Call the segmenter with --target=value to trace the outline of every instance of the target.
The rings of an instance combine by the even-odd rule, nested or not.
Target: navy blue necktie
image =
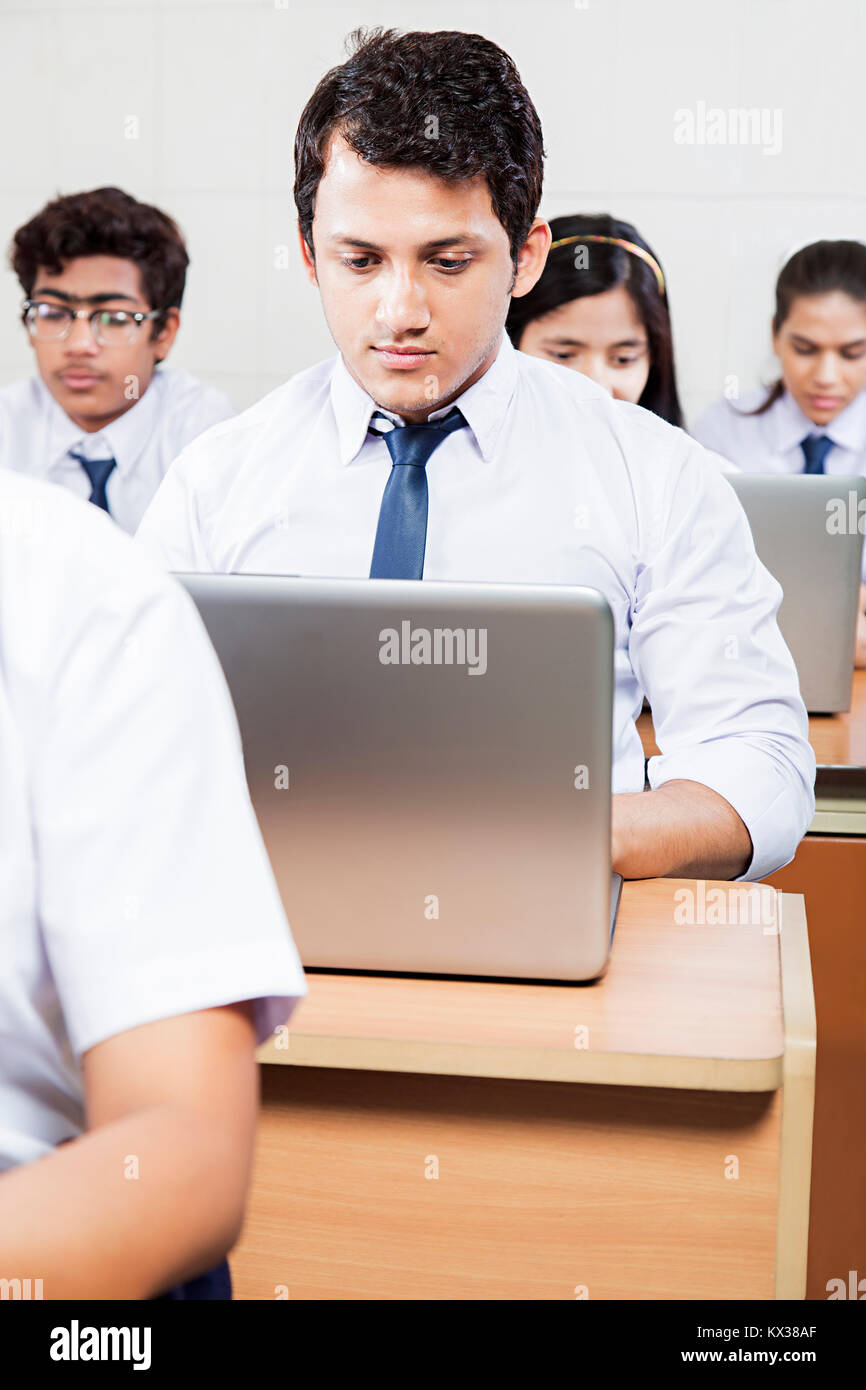
[[[808,435],[801,443],[801,448],[805,458],[806,464],[804,471],[807,474],[824,474],[824,462],[829,451],[833,446],[833,440],[825,435]]]
[[[423,574],[428,512],[428,489],[426,465],[433,452],[446,435],[468,423],[456,406],[442,419],[419,425],[396,426],[383,436],[392,459],[392,467],[382,498],[369,577],[421,579]]]
[[[91,494],[88,501],[109,512],[106,494],[106,485],[109,477],[116,466],[116,461],[113,457],[93,460],[87,458],[71,449],[68,453],[82,465],[91,483]]]

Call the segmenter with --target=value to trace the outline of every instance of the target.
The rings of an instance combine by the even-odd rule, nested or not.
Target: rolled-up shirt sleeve
[[[732,488],[697,445],[690,443],[656,501],[645,555],[637,573],[630,639],[630,659],[649,701],[660,755],[649,759],[648,778],[651,789],[677,778],[699,782],[720,794],[740,816],[752,837],[753,855],[742,880],[759,880],[790,861],[814,814],[815,757],[808,740],[808,720],[794,663],[776,622],[783,591],[757,557],[746,516]]]

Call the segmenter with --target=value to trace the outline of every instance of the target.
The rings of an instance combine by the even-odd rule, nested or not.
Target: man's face
[[[417,168],[385,168],[369,165],[336,136],[332,140],[324,174],[317,189],[312,233],[315,263],[302,239],[301,247],[310,280],[318,284],[329,329],[351,375],[377,403],[412,422],[423,422],[430,412],[451,401],[485,372],[497,353],[511,293],[526,294],[541,274],[550,240],[548,225],[536,218],[515,272],[507,233],[493,211],[488,186],[483,176],[453,184]]]
[[[43,383],[67,414],[85,431],[98,431],[132,407],[148,387],[157,361],[165,357],[174,339],[179,322],[178,310],[169,310],[166,328],[153,340],[150,320],[135,326],[130,344],[105,346],[99,343],[88,320],[76,318],[66,338],[42,341],[29,335]],[[30,298],[85,310],[100,308],[147,312],[152,308],[143,294],[139,269],[133,261],[109,256],[96,255],[69,260],[58,275],[40,266]]]
[[[785,321],[773,339],[773,345],[780,362],[785,386],[807,417],[818,426],[829,424],[866,386],[866,306],[839,290],[830,293],[796,297]]]

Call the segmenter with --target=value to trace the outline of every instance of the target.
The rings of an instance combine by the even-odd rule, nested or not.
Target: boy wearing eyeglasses
[[[15,232],[9,257],[25,294],[21,315],[36,357],[38,376],[0,389],[0,464],[62,485],[107,511],[123,529],[133,533],[174,457],[203,431],[235,413],[226,395],[182,370],[160,371],[178,333],[188,259],[183,239],[174,221],[156,207],[140,203],[119,189],[110,187],[57,198]]]

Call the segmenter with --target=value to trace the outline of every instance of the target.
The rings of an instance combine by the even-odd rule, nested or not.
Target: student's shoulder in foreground
[[[165,572],[124,533],[101,508],[92,507],[58,485],[5,470],[0,473],[0,565],[9,577],[8,587],[0,588],[0,597],[15,597],[26,574],[28,582],[37,581],[38,592],[31,591],[34,600],[43,595],[55,612],[73,605],[88,589],[103,603],[120,603],[136,594],[167,590]]]
[[[194,605],[180,585],[100,511],[60,488],[5,472],[0,477],[0,678],[14,738],[25,751],[34,834],[39,848],[39,916],[75,1055],[100,1041],[146,1022],[247,999],[256,1001],[256,1035],[260,1043],[287,1018],[306,987],[247,793],[240,741],[225,680]],[[120,923],[116,908],[132,894],[139,908]]]
[[[191,598],[146,549],[139,546],[100,509],[92,506],[58,485],[9,470],[0,470],[0,651],[5,651],[7,686],[13,698],[19,690],[19,707],[28,723],[37,719],[39,710],[72,659],[83,653],[122,652],[144,618],[168,634],[179,624],[199,627]]]

